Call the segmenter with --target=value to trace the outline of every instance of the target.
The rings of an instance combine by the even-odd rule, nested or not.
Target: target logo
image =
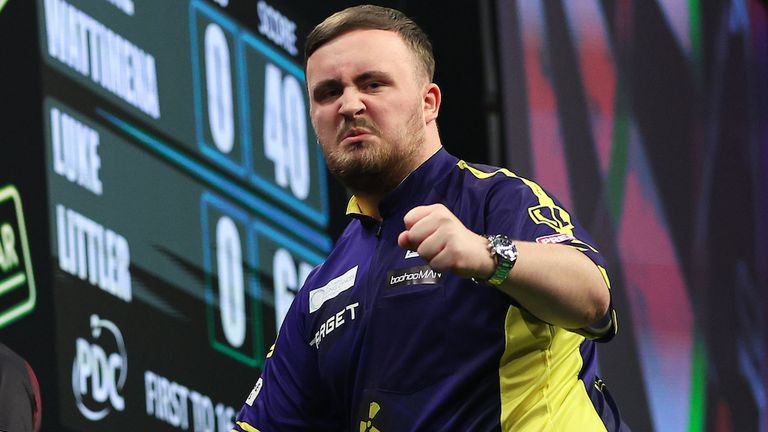
[[[113,322],[100,318],[96,314],[90,316],[91,341],[81,338],[76,339],[76,351],[72,371],[72,388],[78,410],[87,419],[93,421],[99,421],[108,415],[112,410],[123,411],[125,407],[125,402],[121,392],[126,381],[128,361],[124,340],[118,327]]]

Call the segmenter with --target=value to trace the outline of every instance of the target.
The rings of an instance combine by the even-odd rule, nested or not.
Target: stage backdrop
[[[768,389],[768,291],[768,41],[768,17],[765,2],[753,0],[655,0],[579,1],[497,0],[496,20],[506,161],[521,174],[533,177],[570,207],[595,236],[611,263],[613,300],[620,313],[619,337],[601,349],[602,370],[630,425],[638,431],[768,431],[766,396]]]

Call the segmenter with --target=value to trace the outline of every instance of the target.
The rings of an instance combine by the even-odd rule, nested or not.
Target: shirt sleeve
[[[325,402],[329,399],[321,397],[326,393],[319,374],[316,349],[309,345],[309,339],[304,331],[306,314],[302,313],[308,310],[305,291],[303,289],[292,304],[284,320],[275,343],[267,354],[262,373],[236,418],[234,431],[252,432],[293,431],[336,431],[342,429],[333,417],[333,411]]]
[[[548,244],[561,244],[575,248],[587,256],[598,268],[609,290],[610,282],[607,274],[605,260],[590,235],[561,203],[535,182],[519,177],[512,177],[499,183],[489,194],[486,224],[489,234],[504,234],[513,239]],[[615,312],[612,303],[603,319],[586,328],[573,330],[590,339],[603,342],[610,340],[616,333],[617,328]]]

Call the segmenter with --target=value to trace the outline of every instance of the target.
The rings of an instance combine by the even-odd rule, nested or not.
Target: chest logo
[[[413,258],[415,257],[419,257],[419,256],[418,252],[410,250],[408,250],[405,255],[405,259]]]
[[[355,266],[341,275],[331,280],[325,286],[310,291],[309,296],[309,313],[312,313],[318,310],[325,302],[334,298],[344,291],[354,286],[358,266]]]
[[[422,266],[412,267],[390,271],[387,276],[388,282],[388,287],[391,288],[403,285],[426,284],[436,284],[440,282],[442,276],[442,272],[437,272],[429,266]]]
[[[360,432],[380,432],[378,428],[373,425],[373,419],[378,413],[380,409],[380,405],[375,402],[371,402],[369,408],[368,416],[368,420],[360,420]]]

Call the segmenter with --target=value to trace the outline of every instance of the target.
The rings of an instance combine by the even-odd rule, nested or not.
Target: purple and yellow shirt
[[[408,177],[380,203],[381,222],[362,214],[353,197],[347,211],[353,218],[325,262],[311,273],[289,310],[260,377],[238,416],[235,431],[300,431],[537,431],[546,430],[613,431],[624,430],[618,411],[597,374],[597,357],[594,340],[609,340],[616,332],[615,313],[610,309],[601,329],[566,330],[539,320],[503,292],[448,273],[434,271],[423,258],[398,246],[397,237],[404,229],[403,216],[415,206],[443,203],[474,233],[503,234],[519,240],[564,244],[582,251],[597,265],[608,283],[603,260],[589,236],[560,204],[539,186],[504,169],[465,163],[441,149]]]

